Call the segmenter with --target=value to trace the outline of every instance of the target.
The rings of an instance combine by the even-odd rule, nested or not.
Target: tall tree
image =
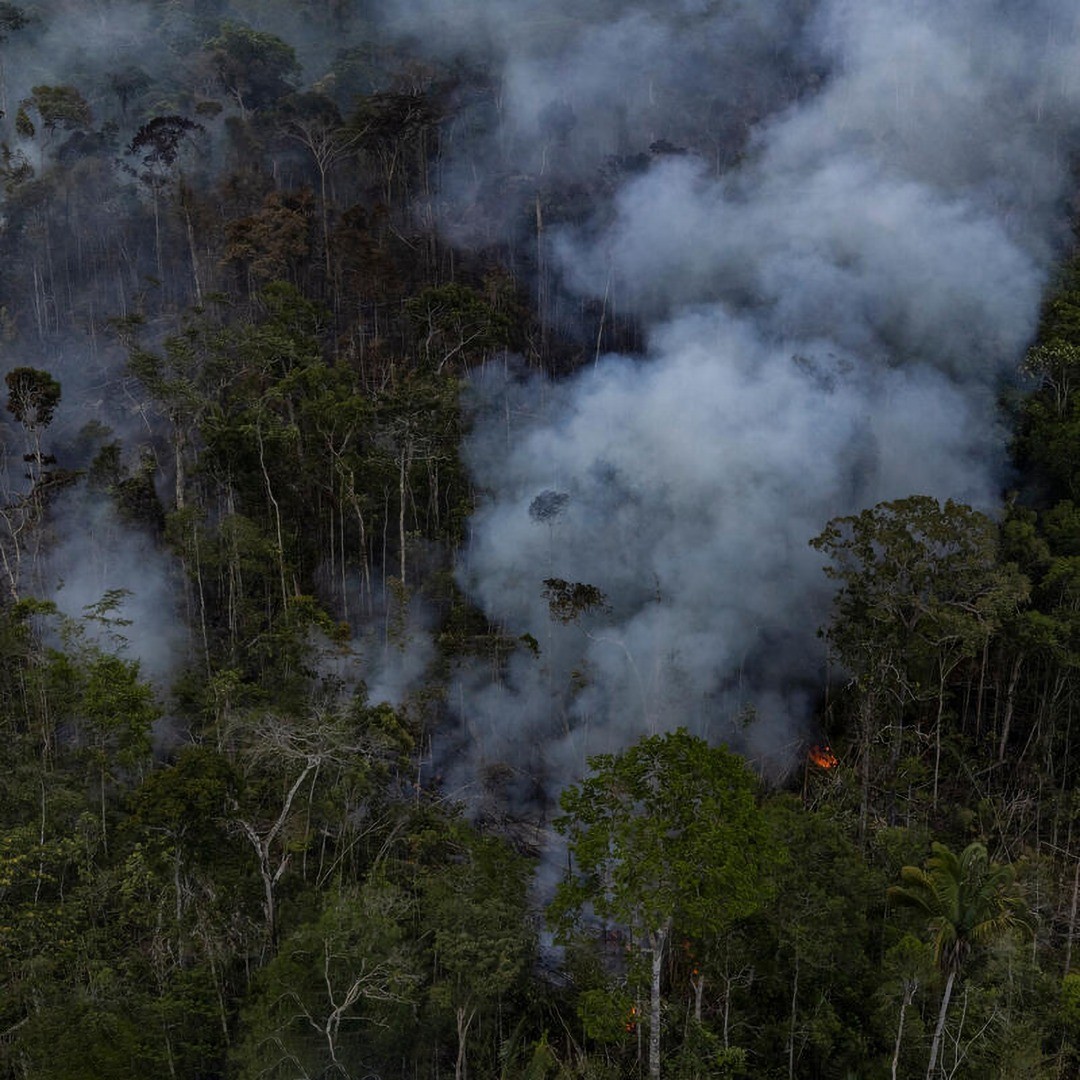
[[[229,21],[223,23],[219,35],[207,43],[208,56],[212,67],[224,87],[235,99],[244,118],[249,111],[270,108],[292,89],[300,68],[294,48],[276,35]]]
[[[528,864],[498,839],[477,837],[464,828],[455,828],[447,838],[447,861],[429,868],[422,885],[424,921],[431,935],[433,978],[430,994],[434,1006],[453,1013],[456,1036],[455,1080],[464,1080],[467,1075],[469,1034],[477,1017],[511,992],[524,975],[531,952],[532,938],[527,919]]]
[[[158,115],[139,128],[127,149],[126,154],[137,158],[143,169],[136,174],[151,193],[155,228],[155,250],[159,277],[164,276],[159,205],[162,195],[172,181],[174,170],[185,146],[206,129],[201,125],[181,115]],[[196,303],[202,305],[202,290],[190,214],[185,211]],[[178,174],[175,181],[182,190],[182,182]]]
[[[901,869],[901,884],[889,887],[888,896],[894,903],[914,909],[926,917],[933,944],[935,961],[945,981],[926,1074],[927,1080],[932,1080],[936,1070],[946,1018],[954,986],[972,949],[985,945],[1026,924],[1024,900],[1014,887],[1015,876],[1013,867],[990,862],[985,845],[976,842],[969,845],[958,855],[944,844],[934,843],[925,867],[905,866]]]
[[[0,536],[0,557],[12,599],[19,599],[22,558],[37,539],[37,526],[40,522],[49,490],[70,479],[72,474],[50,469],[56,462],[55,457],[43,450],[42,434],[51,423],[61,398],[61,384],[47,372],[29,367],[16,367],[5,375],[8,396],[5,408],[22,428],[24,443],[21,458],[26,468],[23,478],[27,483],[17,485],[6,481],[0,491],[0,519],[4,527],[4,534]]]
[[[862,697],[862,747],[865,824],[872,714],[884,701],[894,701],[899,722],[894,738],[894,760],[899,751],[905,709],[918,702],[934,703],[934,805],[937,803],[946,684],[962,660],[977,655],[1005,617],[1026,599],[1030,585],[1014,566],[998,562],[998,527],[987,515],[951,500],[942,505],[930,496],[918,495],[880,504],[857,515],[833,519],[811,545],[832,559],[824,573],[840,582],[826,636],[842,664],[857,678]]]
[[[650,959],[649,1073],[653,1080],[659,1078],[661,1055],[661,983],[666,949],[675,926],[691,934],[715,934],[732,921],[755,910],[765,898],[764,871],[777,857],[777,848],[754,798],[755,780],[743,760],[722,747],[715,747],[681,729],[667,734],[646,737],[619,755],[601,755],[590,759],[591,777],[564,792],[559,802],[565,813],[554,825],[568,840],[574,868],[558,888],[549,914],[564,937],[585,918],[611,919],[627,929]]]

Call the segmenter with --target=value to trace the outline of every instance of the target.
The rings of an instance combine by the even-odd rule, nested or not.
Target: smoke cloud
[[[1002,0],[399,0],[391,5],[328,5],[301,33],[299,9],[244,1],[230,5],[232,15],[297,44],[307,86],[328,74],[336,47],[403,41],[461,77],[456,107],[441,133],[437,201],[444,232],[455,243],[505,243],[520,275],[563,304],[558,328],[595,348],[597,319],[616,312],[642,326],[643,356],[599,355],[569,380],[490,370],[469,391],[473,426],[468,458],[482,495],[458,581],[519,646],[497,675],[464,665],[455,675],[449,696],[460,726],[445,736],[444,773],[451,789],[497,788],[511,799],[547,795],[583,768],[587,753],[617,749],[643,732],[683,724],[783,768],[812,713],[823,649],[813,633],[824,619],[831,590],[806,542],[836,515],[918,492],[994,507],[1004,474],[1003,436],[994,403],[1031,336],[1047,275],[1067,238],[1065,198],[1080,102],[1080,14],[1063,0],[1035,0],[1021,9]],[[167,5],[152,17],[142,4],[107,3],[41,20],[4,48],[8,129],[19,100],[40,82],[85,86],[96,124],[120,120],[112,150],[69,193],[69,212],[97,222],[95,250],[107,268],[60,300],[16,289],[41,308],[35,319],[41,346],[8,353],[2,368],[28,363],[53,371],[65,387],[62,412],[80,400],[78,423],[93,419],[127,436],[132,406],[118,393],[122,356],[97,344],[69,350],[56,325],[97,325],[104,313],[128,314],[154,271],[150,246],[115,236],[123,215],[99,193],[113,190],[105,158],[122,155],[137,101],[126,101],[109,77],[129,67],[181,70],[209,33],[194,12]],[[131,589],[125,603],[147,672],[164,672],[175,638],[177,569],[104,511],[90,517],[101,542],[89,562],[72,540],[55,551],[55,580],[74,614],[108,589]],[[407,628],[405,651],[358,648],[372,697],[402,702],[430,659],[423,621]],[[559,580],[593,586],[606,598],[563,623],[549,609],[550,584]],[[31,139],[22,150],[33,165],[59,150],[60,140]],[[192,105],[156,86],[155,109]],[[138,198],[137,184],[108,199]],[[546,209],[540,236],[534,206]]]
[[[565,124],[563,152],[540,164],[572,171],[594,153],[646,151],[648,139],[685,140],[686,153],[663,153],[622,181],[588,219],[560,227],[550,255],[567,291],[600,302],[616,294],[648,327],[646,357],[606,356],[564,383],[489,375],[473,387],[475,426],[469,461],[485,496],[458,576],[470,595],[512,634],[532,635],[497,684],[477,671],[461,672],[463,785],[480,762],[508,764],[524,793],[580,773],[586,754],[618,748],[643,732],[686,725],[711,737],[733,739],[769,766],[783,769],[806,724],[824,656],[813,634],[826,615],[830,590],[807,543],[833,516],[918,492],[993,508],[1004,477],[1003,443],[994,399],[1033,334],[1041,291],[1063,236],[1066,162],[1076,139],[1078,20],[1073,8],[1045,1],[1019,15],[989,0],[948,5],[829,2],[818,4],[685,4],[662,13],[636,5],[550,59],[550,39],[531,43],[519,30],[537,15],[530,5],[489,5],[462,33],[504,55],[506,147],[534,142],[521,167],[535,169],[544,113],[554,101],[585,125]],[[618,138],[597,136],[590,122],[640,105],[659,84],[675,101],[709,101],[715,132],[688,136],[671,110],[643,108]],[[544,592],[547,579],[589,583],[608,598],[566,625],[552,617]],[[745,65],[727,63],[742,46],[752,66],[769,56],[748,86],[760,107],[746,109]],[[738,138],[723,122],[724,109],[754,120]]]

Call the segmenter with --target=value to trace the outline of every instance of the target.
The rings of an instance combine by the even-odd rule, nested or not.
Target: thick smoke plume
[[[588,6],[563,0],[424,0],[326,5],[339,21],[308,26],[284,5],[235,0],[227,13],[296,44],[306,88],[325,78],[335,49],[393,37],[460,74],[460,98],[442,130],[436,184],[443,231],[453,243],[502,244],[536,291],[542,318],[558,307],[560,333],[575,334],[589,367],[562,382],[492,370],[473,383],[470,463],[484,496],[458,569],[461,584],[518,645],[504,671],[460,669],[450,693],[461,731],[445,743],[445,777],[458,793],[495,780],[510,795],[547,793],[581,770],[586,754],[621,746],[642,732],[681,724],[740,744],[782,769],[810,716],[824,658],[813,633],[826,614],[830,591],[806,542],[832,517],[884,500],[922,492],[993,508],[1003,481],[1004,451],[994,402],[1032,335],[1044,284],[1066,238],[1064,201],[1080,103],[1080,14],[1063,0],[886,3],[882,0],[601,0]],[[152,18],[140,4],[98,3],[80,13],[41,2],[41,19],[7,43],[0,87],[8,113],[38,83],[87,85],[96,125],[112,118],[126,132],[137,101],[120,97],[109,77],[130,67],[182,69],[210,34],[195,5],[165,5]],[[155,268],[150,247],[116,238],[123,206],[99,198],[89,178],[69,190],[69,211],[92,223],[105,270],[60,299],[21,289],[37,305],[38,347],[6,351],[1,365],[45,367],[63,383],[69,440],[90,419],[126,437],[138,410],[121,392],[122,355],[91,340],[74,349],[56,330],[61,302],[70,325],[133,311]],[[96,556],[80,561],[74,543],[57,547],[50,587],[74,614],[109,590],[130,590],[125,609],[146,670],[164,677],[181,611],[178,568],[143,551],[145,540],[109,515],[69,504],[57,511],[94,524]],[[373,695],[402,701],[428,655],[386,654],[364,672]],[[618,316],[643,327],[644,356],[604,355],[597,345]],[[605,600],[552,614],[558,582],[588,585]],[[33,166],[57,149],[41,138],[24,147]],[[38,282],[44,266],[6,269],[5,275]],[[17,455],[18,433],[7,423],[2,436]],[[135,182],[115,199],[148,198]]]
[[[992,508],[1005,475],[994,397],[1032,337],[1042,288],[1062,239],[1065,169],[1076,134],[1078,27],[1074,8],[1046,1],[1022,12],[988,0],[949,5],[830,2],[818,4],[686,4],[660,9],[621,5],[560,50],[532,4],[484,5],[459,39],[485,42],[505,63],[501,154],[528,148],[520,167],[574,170],[598,154],[643,151],[656,139],[685,152],[653,152],[651,165],[625,176],[590,220],[563,226],[550,241],[550,258],[571,293],[605,304],[614,296],[647,324],[646,357],[598,356],[595,365],[562,384],[489,376],[475,385],[471,466],[485,493],[459,573],[466,590],[511,634],[530,635],[499,684],[475,671],[460,676],[470,777],[480,762],[509,764],[523,786],[557,784],[581,769],[585,755],[622,745],[642,732],[684,724],[715,737],[731,738],[781,768],[805,724],[824,656],[813,634],[827,611],[828,591],[809,541],[831,517],[920,492]],[[544,584],[553,579],[596,586],[607,598],[566,623],[552,617]],[[706,101],[714,127],[688,131],[677,104]],[[565,117],[558,139],[544,147],[544,118]],[[741,132],[724,127],[725,111],[747,120]],[[440,4],[413,7],[426,21],[439,17]]]

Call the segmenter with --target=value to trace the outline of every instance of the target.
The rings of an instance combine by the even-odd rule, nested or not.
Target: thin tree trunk
[[[661,977],[665,944],[671,928],[670,917],[658,931],[649,933],[649,942],[652,954],[651,971],[650,1023],[649,1030],[649,1075],[652,1080],[660,1080],[661,1030]]]
[[[947,979],[931,1046],[931,1052],[925,1080],[933,1080],[942,1038],[946,1017],[955,979],[955,971],[950,971]]]
[[[795,957],[791,1003],[791,1009],[788,1039],[788,1072],[789,1080],[794,1080],[795,1052],[795,1036],[797,1012],[797,1002],[799,971],[799,956],[796,950]]]
[[[173,430],[174,472],[174,493],[176,510],[182,510],[185,506],[185,499],[186,477],[184,461],[184,452],[186,439],[178,417],[172,416]]]
[[[164,276],[162,250],[160,222],[159,201],[156,184],[151,184],[155,243],[155,256],[158,279],[164,285]]]
[[[274,495],[269,472],[266,465],[264,453],[264,443],[260,426],[256,424],[256,432],[258,441],[259,461],[265,484],[268,498],[273,510],[275,522],[277,546],[278,562],[283,608],[288,606],[282,526],[280,508],[277,500]]]
[[[933,789],[932,808],[936,811],[938,804],[941,749],[941,730],[944,713],[944,697],[945,675],[943,669],[939,674],[939,685],[937,711],[935,726],[935,756]]]
[[[1066,950],[1063,976],[1069,975],[1071,967],[1071,958],[1073,942],[1076,927],[1078,907],[1078,894],[1080,894],[1080,859],[1078,859],[1075,870],[1069,920],[1069,929],[1066,944]]]
[[[284,851],[276,867],[273,866],[272,853],[273,844],[286,823],[295,797],[309,775],[319,767],[321,759],[313,756],[308,758],[304,768],[287,793],[278,817],[265,834],[261,835],[252,823],[240,819],[236,822],[253,847],[258,859],[260,876],[264,886],[264,910],[267,940],[271,947],[276,943],[276,915],[275,890],[289,863],[290,853]]]
[[[998,755],[998,762],[1004,762],[1014,709],[1016,687],[1019,679],[1022,663],[1022,656],[1018,656],[1014,662],[1010,674],[1006,697]]]
[[[331,285],[332,270],[327,207],[327,185],[326,180],[327,162],[317,159],[320,177],[320,195],[321,217],[324,250],[326,285],[328,292],[333,292]]]
[[[405,527],[406,511],[407,477],[412,457],[412,448],[411,441],[407,441],[399,460],[399,518],[398,522],[400,551],[400,578],[403,588],[406,584],[406,532]]]
[[[901,1048],[906,1009],[911,1003],[918,984],[909,982],[905,987],[900,1010],[898,1026],[892,1061],[891,1074],[892,1080],[897,1080],[899,1060]]]
[[[475,1010],[469,1012],[465,1007],[459,1006],[456,1011],[458,1042],[458,1050],[455,1065],[455,1080],[465,1080],[467,1073],[466,1042],[469,1028],[475,1015]]]
[[[190,255],[196,303],[200,308],[203,304],[203,296],[200,278],[198,260],[193,225],[189,208],[185,205],[184,210],[186,229]]]

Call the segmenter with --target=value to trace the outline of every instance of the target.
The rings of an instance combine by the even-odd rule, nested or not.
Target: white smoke
[[[764,8],[702,4],[697,34],[690,4],[663,16],[630,4],[610,28],[595,26],[546,69],[544,48],[504,37],[507,129],[528,139],[548,102],[558,100],[576,116],[598,118],[647,81],[646,56],[669,82],[684,45],[701,98],[737,105],[739,95],[718,55],[715,69],[700,61],[711,43],[773,39],[776,55],[818,58],[827,68],[822,84],[754,125],[737,166],[721,169],[700,143],[626,180],[590,222],[560,230],[551,249],[566,289],[598,301],[613,291],[649,325],[646,358],[606,357],[561,385],[490,377],[477,387],[470,464],[484,497],[459,579],[493,620],[538,642],[539,656],[521,648],[498,683],[471,669],[459,678],[466,754],[462,782],[482,763],[508,762],[528,784],[558,783],[581,770],[585,754],[620,746],[644,731],[681,725],[729,738],[750,709],[756,717],[741,736],[752,751],[781,763],[804,720],[823,656],[814,634],[827,612],[829,590],[808,541],[831,518],[883,500],[924,493],[993,508],[1003,475],[1003,444],[994,399],[1033,334],[1040,295],[1063,233],[1066,162],[1075,137],[1080,27],[1073,8],[1044,1],[1020,13],[988,0],[951,5],[830,0],[801,21],[796,3]],[[566,626],[552,619],[543,590],[550,577],[594,585],[609,601]],[[568,134],[565,159],[574,160],[576,134]],[[540,496],[553,513],[529,515]],[[484,32],[496,37],[499,23],[488,13]]]

